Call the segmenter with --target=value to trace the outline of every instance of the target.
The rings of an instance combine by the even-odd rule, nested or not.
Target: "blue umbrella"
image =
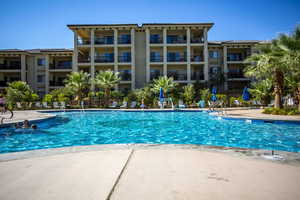
[[[164,93],[162,88],[160,88],[160,91],[159,98],[162,103],[164,100]]]
[[[212,91],[212,95],[211,99],[213,102],[217,101],[217,95],[216,97],[217,91],[216,87],[213,87]]]
[[[244,101],[249,101],[250,99],[250,94],[247,87],[245,87],[243,91],[242,97]]]

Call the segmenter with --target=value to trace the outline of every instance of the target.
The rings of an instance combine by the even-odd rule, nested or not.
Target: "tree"
[[[253,77],[260,81],[260,80],[269,79],[273,81],[275,100],[275,108],[282,108],[282,100],[281,102],[284,86],[284,76],[288,70],[288,67],[285,62],[282,61],[283,56],[283,52],[278,48],[276,44],[276,40],[274,40],[272,44],[266,45],[261,46],[260,49],[262,53],[258,54],[254,54],[250,56],[247,60],[252,62],[252,64],[246,67],[245,71],[245,75],[249,77]]]
[[[12,105],[16,103],[17,102],[24,102],[29,103],[38,100],[39,98],[37,94],[35,94],[26,82],[18,81],[14,81],[16,82],[9,83],[8,87],[6,89],[6,97],[9,104]]]
[[[97,86],[103,89],[105,94],[106,102],[105,100],[105,105],[108,106],[110,100],[110,96],[111,90],[112,89],[118,84],[121,79],[120,79],[118,71],[117,73],[115,73],[112,71],[102,71],[104,72],[99,72],[96,76],[94,81],[96,86]]]
[[[272,80],[268,79],[263,80],[251,83],[251,87],[249,90],[252,96],[254,96],[255,100],[260,101],[265,105],[266,105],[270,102],[271,98],[272,90]]]
[[[172,77],[168,78],[167,76],[164,76],[160,77],[158,79],[154,79],[153,82],[152,90],[156,93],[157,93],[161,90],[159,89],[162,88],[165,94],[165,96],[168,96],[168,93],[172,91],[177,85],[178,84],[174,82]]]
[[[143,103],[141,104],[150,105],[153,101],[153,99],[154,95],[152,95],[151,88],[148,86],[145,87],[140,89],[135,90],[134,92],[139,102]]]
[[[195,94],[195,90],[193,85],[192,84],[188,84],[190,85],[187,85],[183,87],[184,91],[182,95],[186,104],[189,105],[191,105],[193,101]]]
[[[298,100],[298,109],[300,112],[300,26],[297,26],[295,30],[290,35],[284,34],[280,34],[276,43],[280,50],[284,53],[283,60],[289,67],[289,70],[286,79],[288,85],[292,90]]]
[[[79,100],[78,101],[78,103],[80,103],[84,97],[84,95],[88,93],[89,88],[90,76],[88,73],[81,71],[79,72],[72,72],[72,73],[68,75],[67,79],[65,80],[66,86],[67,87],[71,89],[76,97],[75,99]]]
[[[206,104],[209,100],[210,100],[211,96],[210,90],[208,89],[204,89],[200,90],[201,101],[202,100],[204,100]]]

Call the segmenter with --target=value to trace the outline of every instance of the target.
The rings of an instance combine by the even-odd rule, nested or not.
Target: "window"
[[[209,57],[214,59],[219,58],[219,52],[217,51],[209,51]]]
[[[40,66],[45,66],[46,62],[44,58],[40,58],[38,59],[37,60],[37,65]]]
[[[38,75],[37,77],[37,81],[38,83],[42,83],[45,82],[45,75]]]

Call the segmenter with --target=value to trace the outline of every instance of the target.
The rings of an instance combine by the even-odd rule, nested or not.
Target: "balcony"
[[[124,36],[126,35],[119,37],[118,40],[118,44],[131,44],[131,39],[130,35],[128,35]]]
[[[131,70],[120,70],[119,72],[119,76],[121,79],[121,81],[131,81]]]
[[[21,68],[21,63],[19,62],[12,62],[9,64],[0,64],[0,70],[20,70]]]
[[[229,70],[228,74],[227,72],[227,76],[229,79],[236,78],[246,78],[244,75],[244,73],[240,71],[233,71]]]
[[[170,77],[174,77],[172,78],[176,81],[186,81],[187,79],[186,71],[181,71],[183,72],[177,71],[168,71],[167,76]]]
[[[227,61],[243,61],[246,57],[241,54],[243,53],[229,53],[227,56]]]
[[[95,62],[98,63],[113,63],[114,61],[114,56],[112,55],[110,56],[95,56]]]
[[[168,56],[167,59],[168,62],[186,62],[187,60],[186,56]]]
[[[110,45],[114,44],[114,37],[112,36],[108,36],[106,37],[101,37],[95,38],[95,44],[98,45]]]
[[[184,36],[167,36],[167,43],[170,44],[183,44],[187,42],[186,39],[186,37]]]
[[[150,80],[158,79],[161,75],[162,77],[162,74],[160,70],[151,70],[150,73]]]
[[[163,40],[160,35],[154,34],[156,35],[150,35],[150,43],[153,44],[162,44],[163,42]]]
[[[204,73],[201,71],[197,71],[199,72],[193,72],[191,78],[191,80],[204,80]]]
[[[192,55],[191,58],[191,62],[203,62],[204,60],[202,56],[196,55]]]
[[[78,45],[90,45],[91,42],[90,39],[86,39],[80,38],[82,39],[78,39],[77,42]]]
[[[55,63],[57,64],[52,63],[49,65],[49,69],[54,69],[52,70],[59,69],[72,69],[72,62],[70,61],[64,61],[66,62],[61,62]]]
[[[191,38],[191,43],[204,43],[204,42],[203,38]]]
[[[49,81],[49,86],[52,87],[61,87],[65,86],[64,81]]]
[[[78,57],[78,63],[90,63],[90,57]]]
[[[123,63],[130,63],[131,61],[131,56],[118,56],[118,62]]]
[[[163,56],[150,56],[150,62],[163,62]]]

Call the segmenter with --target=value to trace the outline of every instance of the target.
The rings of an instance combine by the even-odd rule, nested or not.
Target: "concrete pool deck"
[[[64,200],[69,199],[76,200],[86,199],[109,200],[132,200],[139,199],[148,200],[183,199],[196,200],[201,199],[205,200],[232,199],[254,200],[258,199],[289,200],[300,199],[300,155],[290,162],[266,160],[240,151],[218,151],[214,149],[205,149],[191,145],[152,145],[148,146],[108,145],[98,145],[93,147],[88,146],[41,150],[4,154],[0,154],[0,199],[11,200],[21,199],[26,200]]]

